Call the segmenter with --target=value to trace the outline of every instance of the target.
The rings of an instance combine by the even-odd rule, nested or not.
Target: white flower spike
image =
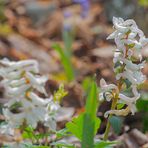
[[[46,126],[50,127],[51,130],[55,130],[56,125],[56,121],[54,117],[59,108],[59,103],[55,102],[50,98],[46,98],[46,99],[40,97],[35,93],[39,92],[47,96],[47,93],[45,89],[45,84],[48,79],[48,77],[39,75],[39,70],[37,61],[33,60],[27,60],[16,62],[12,62],[7,59],[4,59],[0,61],[0,76],[4,79],[1,81],[1,85],[3,85],[6,91],[6,96],[11,100],[3,106],[6,106],[3,110],[4,115],[7,121],[9,126],[13,128],[17,128],[23,125],[24,124],[30,125],[34,128],[36,128],[38,123],[38,122],[42,122]],[[51,119],[49,120],[47,125],[47,119]],[[54,127],[53,129],[51,128]]]
[[[141,71],[144,67],[145,61],[141,62],[142,60],[141,50],[148,42],[148,38],[145,37],[143,32],[139,29],[135,21],[131,19],[125,21],[121,18],[119,18],[113,17],[113,23],[115,31],[110,35],[106,38],[109,39],[114,39],[117,47],[116,51],[115,51],[113,60],[114,66],[114,71],[116,75],[116,78],[118,82],[118,88],[115,84],[111,84],[107,85],[104,79],[101,79],[100,82],[101,91],[100,95],[101,99],[105,99],[108,101],[112,99],[114,99],[114,97],[118,97],[117,100],[125,104],[126,108],[119,110],[114,109],[106,112],[105,115],[106,118],[109,114],[113,114],[121,116],[121,115],[126,116],[130,111],[133,115],[136,111],[136,102],[140,97],[140,95],[137,90],[137,86],[142,83],[146,80],[146,78]],[[132,90],[133,96],[134,97],[129,97],[125,95],[120,93],[123,83],[127,84],[127,80]],[[116,93],[116,96],[111,94]],[[135,64],[135,59],[137,59],[137,60]]]

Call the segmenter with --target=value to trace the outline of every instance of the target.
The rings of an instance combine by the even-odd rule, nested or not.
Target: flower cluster
[[[43,94],[47,97],[47,95],[46,91],[44,87],[46,82],[49,78],[45,76],[40,76],[39,73],[38,63],[34,60],[25,60],[16,62],[12,62],[7,59],[4,59],[0,61],[1,68],[0,69],[0,76],[4,79],[1,81],[1,85],[3,85],[5,89],[6,94],[5,94],[8,99],[9,97],[9,101],[4,106],[3,113],[8,123],[9,127],[16,128],[29,125],[33,127],[34,128],[36,128],[38,123],[40,122],[51,129],[51,130],[55,130],[56,126],[55,118],[54,118],[56,113],[59,108],[59,104],[58,103],[53,101],[52,97],[48,98],[44,98],[39,97],[39,93]]]
[[[133,115],[134,114],[136,110],[136,105],[135,107],[136,102],[140,97],[140,95],[137,90],[137,86],[145,81],[146,78],[141,71],[144,66],[145,61],[142,62],[142,59],[141,50],[148,42],[148,38],[145,37],[143,33],[137,26],[134,20],[130,19],[125,21],[121,18],[117,18],[113,17],[113,22],[115,30],[107,39],[114,39],[116,44],[117,48],[115,51],[113,60],[114,66],[114,71],[116,75],[116,79],[118,83],[117,86],[115,84],[111,84],[107,85],[104,79],[100,79],[100,84],[102,91],[100,94],[100,98],[106,99],[109,101],[116,98],[117,99],[117,103],[122,103],[126,105],[126,108],[118,110],[114,109],[106,112],[105,115],[107,118],[108,114],[123,115],[127,115],[130,111]],[[126,84],[126,88],[127,86],[132,89],[133,97],[129,97],[122,93],[120,93],[122,88],[123,88],[123,84]]]

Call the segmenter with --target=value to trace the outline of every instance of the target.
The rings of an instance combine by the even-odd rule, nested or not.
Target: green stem
[[[110,114],[108,119],[106,128],[103,140],[105,140],[105,142],[108,138],[109,133],[111,125],[109,121],[109,118],[113,117],[112,116],[112,114]],[[115,98],[113,98],[112,105],[111,106],[111,110],[114,110],[116,107],[118,99],[118,95],[116,94]]]
[[[120,90],[121,92],[122,83],[123,85],[122,78],[120,78],[120,80],[118,82],[118,92],[116,92],[115,97],[113,99],[111,107],[111,110],[115,110],[116,108],[116,106],[118,101],[119,95]],[[105,142],[108,138],[109,133],[111,125],[109,121],[109,120],[112,116],[112,114],[110,114],[107,122],[106,130],[105,131],[103,140],[105,140]],[[122,70],[123,71],[124,71],[125,65],[123,65]]]

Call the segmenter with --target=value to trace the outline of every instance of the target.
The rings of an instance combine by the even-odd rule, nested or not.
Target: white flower
[[[58,112],[60,108],[60,106],[58,102],[53,102],[52,99],[54,98],[50,98],[50,100],[48,104],[46,109],[47,111],[46,115],[45,116],[44,124],[45,126],[50,128],[51,130],[55,130],[56,128],[56,117]]]
[[[115,29],[116,29],[122,33],[125,33],[129,31],[129,28],[127,27],[123,24],[124,22],[125,21],[121,18],[119,18],[113,17],[113,22]]]
[[[40,121],[44,121],[45,116],[46,112],[46,106],[44,105],[45,103],[39,105],[39,102],[36,102],[32,103],[32,100],[28,100],[24,98],[22,98],[21,101],[22,105],[19,109],[19,113],[14,113],[7,108],[3,110],[4,114],[4,115],[9,122],[9,124],[13,127],[18,127],[22,125],[24,121],[29,125],[30,125],[35,128],[36,128],[38,122]]]
[[[32,92],[30,93],[29,93],[28,97],[29,97],[34,105],[46,105],[50,102],[49,101],[48,99],[44,99],[36,95],[36,94]]]
[[[124,108],[126,109],[116,110],[110,110],[106,112],[105,111],[104,117],[107,118],[109,114],[115,114],[117,116],[124,116],[128,115],[128,114],[130,111],[129,105],[128,107]]]
[[[122,58],[119,60],[126,64],[126,68],[132,70],[133,71],[137,71],[142,69],[143,67],[144,69],[145,61],[143,61],[143,62],[139,64],[135,64],[133,63],[129,60]]]
[[[37,73],[39,72],[38,68],[38,64],[37,61],[33,60],[25,60],[17,62],[12,62],[7,59],[4,59],[0,61],[0,64],[2,64],[4,68],[6,73],[8,73],[12,71],[19,70],[21,69],[27,71],[31,71]]]
[[[135,84],[138,85],[142,83],[146,80],[146,78],[141,71],[131,71],[127,70],[125,71],[120,75],[124,78],[127,78],[131,83],[135,85]]]
[[[44,124],[45,126],[50,128],[50,130],[54,130],[52,131],[56,130],[56,122],[55,117],[50,115],[46,114]]]
[[[3,85],[6,91],[6,96],[11,99],[9,102],[4,105],[5,107],[3,110],[4,115],[10,127],[14,128],[18,128],[25,123],[25,124],[30,125],[34,128],[36,128],[39,122],[48,124],[49,125],[55,129],[56,122],[55,117],[56,113],[59,108],[59,104],[54,102],[53,102],[52,98],[42,98],[37,95],[36,92],[37,91],[47,96],[47,94],[45,88],[45,84],[49,77],[45,76],[41,76],[38,74],[39,70],[38,67],[38,63],[34,60],[27,60],[16,62],[12,62],[6,59],[0,61],[0,63],[2,66],[0,69],[0,75],[5,79],[1,81],[1,85]],[[50,121],[52,120],[53,122]]]
[[[0,134],[14,135],[14,129],[13,129],[7,124],[3,125],[1,125],[0,128]]]
[[[32,86],[30,85],[23,85],[19,87],[14,88],[16,87],[12,88],[14,87],[8,87],[4,89],[7,89],[8,95],[11,97],[15,97],[19,96],[24,95],[27,90]]]
[[[100,96],[101,98],[105,97],[108,100],[112,99],[111,98],[115,99],[111,95],[113,91],[113,87],[115,89],[119,100],[118,101],[122,102],[128,106],[124,109],[118,110],[111,110],[106,112],[105,115],[107,118],[108,114],[123,115],[127,115],[130,111],[133,115],[136,111],[136,102],[140,97],[140,95],[137,90],[137,85],[141,84],[142,83],[146,80],[146,78],[141,71],[144,66],[145,62],[145,61],[141,62],[142,60],[141,50],[148,42],[148,38],[145,37],[143,32],[139,29],[135,21],[131,19],[125,21],[121,18],[117,18],[113,17],[113,22],[115,31],[110,35],[109,35],[107,39],[114,39],[116,44],[117,48],[114,55],[113,62],[115,64],[114,69],[115,74],[116,72],[116,78],[118,81],[122,81],[124,82],[119,82],[120,86],[119,84],[119,89],[122,89],[122,85],[121,87],[120,85],[127,82],[124,80],[128,80],[131,84],[130,87],[132,88],[133,96],[134,97],[129,97],[119,92],[118,93],[118,88],[115,87],[114,84],[107,85],[105,81],[106,80],[101,80],[100,87],[101,85],[102,93],[101,91]],[[140,60],[138,64],[133,61],[133,59],[137,59],[138,58]]]
[[[104,79],[101,79],[100,82],[101,91],[99,95],[99,100],[102,100],[107,99],[105,100],[110,101],[111,100],[113,96],[111,92],[113,90],[117,90],[118,92],[118,89],[116,85],[114,84],[110,84],[108,85]]]
[[[18,127],[23,124],[25,116],[25,114],[23,113],[19,113],[15,114],[11,112],[10,112],[8,108],[4,109],[3,108],[3,113],[6,119],[6,120],[10,126],[10,127],[14,128]]]
[[[6,70],[3,68],[1,68],[0,71],[0,76],[6,79],[13,80],[22,78],[21,77],[21,74],[24,72],[20,70],[21,71],[13,71],[8,73],[4,71]]]
[[[109,84],[108,86],[106,82],[103,78],[102,80],[101,78],[100,83],[101,90],[105,92],[106,91],[112,90],[113,89],[117,89],[117,86],[114,84]]]
[[[26,72],[26,79],[27,77],[30,82],[33,88],[37,89],[38,91],[46,95],[47,97],[47,94],[45,88],[44,89],[45,83],[48,79],[49,78],[45,76],[39,77],[41,76],[35,76],[32,74],[28,72]]]
[[[114,54],[113,63],[114,63],[118,62],[121,55],[121,52],[117,50]]]

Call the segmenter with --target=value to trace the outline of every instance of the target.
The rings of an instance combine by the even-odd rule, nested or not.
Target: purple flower
[[[81,17],[82,16],[83,17],[87,17],[88,15],[89,10],[90,6],[90,1],[88,0],[73,0],[73,2],[78,3],[81,5],[82,9]]]
[[[64,31],[69,31],[67,32],[71,31],[72,28],[71,24],[67,21],[72,15],[73,14],[69,11],[64,11],[63,15],[64,17],[64,22],[63,27]]]
[[[69,11],[64,11],[63,16],[64,14],[64,18],[68,18],[72,16],[72,13]]]

